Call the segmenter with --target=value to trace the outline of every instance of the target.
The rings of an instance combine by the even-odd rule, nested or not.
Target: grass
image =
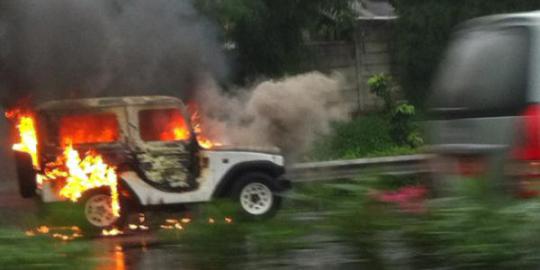
[[[0,263],[3,269],[86,269],[91,267],[82,267],[80,260],[86,256],[88,251],[86,245],[81,243],[63,243],[43,237],[30,238],[20,231],[5,229],[0,229]]]
[[[390,135],[390,124],[384,116],[379,114],[371,114],[356,118],[349,122],[334,124],[332,133],[319,139],[315,144],[311,152],[304,157],[308,161],[344,159],[353,159],[367,157],[398,155],[412,154],[418,151],[410,147],[397,145],[392,139]]]
[[[53,203],[51,204],[40,204],[39,211],[21,211],[15,212],[11,209],[0,209],[0,269],[92,269],[104,261],[90,258],[92,254],[102,254],[102,248],[84,238],[68,241],[64,241],[52,236],[57,233],[57,237],[73,235],[74,231],[70,227],[77,224],[79,215],[75,212],[79,211],[73,203]],[[48,228],[56,227],[47,232],[38,232],[37,228],[45,224]]]
[[[94,251],[92,245],[86,242],[82,241],[65,242],[54,239],[48,236],[39,236],[29,237],[22,231],[18,229],[2,227],[0,230],[0,264],[2,269],[93,269],[94,263],[88,260],[88,255]]]

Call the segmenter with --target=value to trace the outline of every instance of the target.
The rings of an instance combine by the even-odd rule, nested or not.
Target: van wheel
[[[87,226],[93,229],[109,229],[115,227],[120,228],[124,225],[128,211],[125,205],[121,205],[121,209],[120,216],[114,216],[111,205],[112,201],[109,188],[98,188],[86,192],[80,201],[83,207],[85,221]]]
[[[271,176],[263,173],[248,173],[239,178],[233,189],[233,197],[240,207],[240,211],[242,216],[252,219],[263,219],[273,217],[281,205],[281,198],[275,194],[276,189]]]

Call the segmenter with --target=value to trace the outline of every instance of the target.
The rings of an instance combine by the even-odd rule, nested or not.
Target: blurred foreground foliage
[[[391,0],[399,17],[396,23],[396,32],[393,36],[395,41],[396,57],[399,69],[400,78],[400,84],[404,89],[409,99],[418,105],[423,103],[427,95],[431,80],[454,27],[465,20],[484,15],[535,10],[540,9],[540,1],[534,0],[452,0]]]
[[[231,225],[222,221],[234,211],[225,203],[212,204],[204,210],[200,217],[211,216],[216,222],[210,223],[204,218],[197,219],[182,231],[161,231],[162,238],[180,249],[182,254],[188,254],[186,264],[195,268],[214,269],[235,269],[239,267],[264,266],[271,268],[290,264],[290,257],[299,250],[310,251],[328,243],[318,241],[321,235],[330,235],[353,251],[355,265],[364,269],[536,269],[540,263],[540,201],[536,199],[519,200],[501,194],[491,188],[488,181],[475,179],[464,179],[456,184],[452,195],[440,198],[431,198],[428,193],[418,192],[426,190],[418,178],[384,177],[375,176],[324,184],[305,184],[298,186],[283,210],[273,219],[262,222],[250,222],[235,218]],[[317,213],[318,219],[303,219],[307,213]]]
[[[202,206],[193,219],[181,230],[159,230],[160,245],[176,249],[182,261],[187,266],[196,269],[276,268],[290,265],[297,251],[310,252],[329,243],[318,240],[321,235],[332,235],[333,241],[348,246],[354,251],[355,263],[363,269],[536,269],[540,263],[540,199],[521,200],[506,195],[498,189],[487,179],[455,179],[446,196],[435,198],[423,193],[423,181],[418,177],[376,176],[363,176],[356,179],[327,183],[297,185],[291,194],[285,194],[284,208],[271,220],[252,222],[236,215],[236,206],[227,201],[221,201]],[[0,230],[0,264],[2,269],[88,269],[98,262],[87,259],[93,245],[87,241],[62,242],[46,237],[28,237],[22,232],[5,228]],[[55,223],[56,218],[51,218],[46,221]]]
[[[364,176],[356,179],[324,184],[304,184],[297,186],[292,194],[288,195],[284,209],[274,218],[266,221],[250,222],[234,216],[234,206],[226,202],[213,203],[205,206],[195,219],[182,230],[164,230],[160,232],[162,239],[186,255],[185,262],[188,266],[203,269],[232,269],[256,267],[273,268],[291,264],[291,259],[297,251],[312,252],[329,243],[320,240],[322,236],[331,236],[333,241],[352,249],[354,265],[363,269],[536,269],[540,263],[540,203],[538,199],[521,200],[508,196],[493,188],[489,181],[478,179],[462,179],[455,182],[452,191],[449,196],[433,198],[418,177],[375,176],[371,177]],[[232,223],[223,222],[225,218],[232,218]],[[214,222],[209,222],[207,217],[211,217]]]
[[[386,189],[379,179],[367,180],[362,178],[362,182],[346,185],[330,185],[325,188],[342,190],[339,201],[333,196],[322,199],[340,211],[334,211],[329,220],[330,227],[358,250],[360,256],[371,262],[372,269],[402,269],[406,266],[412,269],[536,269],[540,263],[540,202],[538,199],[520,200],[508,197],[494,191],[486,180],[464,179],[458,183],[453,195],[442,198],[427,198],[422,201],[422,211],[414,212],[405,211],[401,202],[396,204],[380,202],[376,199],[376,194]],[[412,186],[418,185],[412,181]]]

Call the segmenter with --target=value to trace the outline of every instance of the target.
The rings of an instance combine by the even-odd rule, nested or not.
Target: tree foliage
[[[237,77],[249,79],[261,75],[272,77],[299,71],[301,61],[305,51],[303,47],[304,41],[303,36],[306,31],[319,29],[330,26],[343,30],[348,25],[352,26],[354,18],[349,0],[247,0],[195,0],[196,6],[206,15],[213,19],[222,27],[226,44],[234,44],[236,55],[236,65]]]
[[[540,8],[539,0],[457,0],[391,0],[399,16],[396,26],[395,42],[397,63],[399,64],[400,83],[411,100],[417,104],[421,103],[427,95],[431,79],[440,59],[454,27],[465,20],[484,15],[532,10]]]

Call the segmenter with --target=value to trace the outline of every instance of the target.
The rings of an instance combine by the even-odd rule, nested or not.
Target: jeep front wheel
[[[275,194],[276,189],[271,176],[261,173],[249,173],[241,176],[234,188],[233,195],[240,207],[242,214],[247,217],[256,219],[273,217],[281,205],[281,198]]]

